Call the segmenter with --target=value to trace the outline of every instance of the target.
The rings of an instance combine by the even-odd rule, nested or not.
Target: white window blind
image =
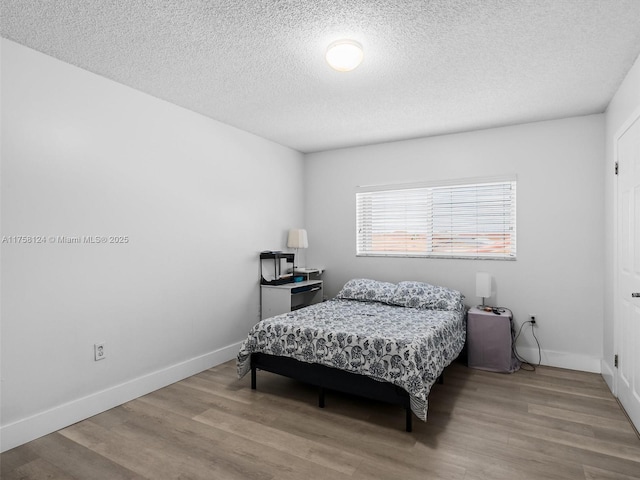
[[[516,259],[516,184],[515,177],[507,180],[476,181],[460,184],[433,184],[401,188],[397,186],[379,187],[356,193],[357,213],[357,255],[412,256],[466,258],[485,258]]]

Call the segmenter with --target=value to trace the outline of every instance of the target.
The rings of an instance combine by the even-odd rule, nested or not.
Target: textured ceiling
[[[640,52],[640,0],[308,0],[1,0],[1,36],[52,56],[192,110],[304,152],[470,130],[563,117],[602,112]],[[361,42],[365,50],[365,62],[353,72],[341,73],[331,70],[323,60],[327,44],[346,36]]]

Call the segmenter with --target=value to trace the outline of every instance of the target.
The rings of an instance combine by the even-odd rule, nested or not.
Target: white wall
[[[490,303],[512,308],[518,326],[532,313],[537,315],[539,327],[536,331],[544,351],[543,364],[599,372],[602,353],[603,302],[602,298],[604,262],[602,165],[604,156],[604,115],[593,115],[489,130],[331,151],[307,155],[305,172],[306,222],[310,240],[308,265],[325,265],[326,292],[332,297],[349,278],[366,277],[390,281],[419,280],[451,287],[462,291],[469,306],[481,301],[475,297],[475,271],[487,271],[493,273],[496,293]],[[355,257],[355,187],[362,185],[424,181],[517,174],[517,261],[398,258]],[[528,359],[537,361],[537,350],[529,330],[518,348]]]
[[[1,437],[4,450],[234,357],[240,341],[259,317],[258,251],[285,247],[286,230],[303,221],[302,197],[303,156],[297,152],[204,117],[3,39],[2,44],[2,236],[129,236],[128,244],[2,244]],[[106,341],[108,358],[97,363],[93,359],[93,344]]]
[[[614,353],[614,308],[613,304],[614,294],[613,290],[615,274],[614,256],[616,197],[614,167],[615,162],[614,153],[614,139],[620,129],[629,118],[640,109],[640,56],[634,64],[608,106],[606,113],[606,159],[603,176],[605,184],[604,193],[605,217],[605,271],[603,353],[602,373],[610,388],[614,391],[614,368],[613,363]]]

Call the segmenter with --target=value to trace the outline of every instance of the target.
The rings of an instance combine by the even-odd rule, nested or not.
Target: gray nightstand
[[[511,373],[519,369],[520,361],[516,358],[513,348],[514,337],[512,312],[507,308],[501,315],[481,310],[473,306],[468,312],[467,323],[467,350],[469,367],[496,372]]]

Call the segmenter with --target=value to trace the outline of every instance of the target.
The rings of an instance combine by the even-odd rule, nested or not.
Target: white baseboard
[[[543,365],[574,370],[583,371],[594,373],[601,373],[601,358],[584,355],[546,350],[541,350],[541,364]],[[539,357],[537,348],[518,347],[518,355],[522,358],[533,364],[537,364]]]
[[[151,373],[95,393],[52,408],[48,410],[0,427],[0,451],[6,451],[40,437],[56,431],[117,406],[225,362],[235,357],[242,343],[239,342]]]
[[[236,343],[163,369],[78,399],[1,427],[0,428],[0,451],[5,451],[66,427],[75,423],[144,395],[225,362],[235,357],[242,342]],[[613,378],[613,373],[609,365],[600,358],[582,355],[542,350],[542,365],[597,373],[601,373],[611,388],[608,378]],[[532,363],[538,363],[538,349],[518,347],[518,355]]]
[[[603,377],[609,388],[614,396],[616,395],[615,378],[614,367],[607,362],[603,359],[601,362],[601,373]]]

